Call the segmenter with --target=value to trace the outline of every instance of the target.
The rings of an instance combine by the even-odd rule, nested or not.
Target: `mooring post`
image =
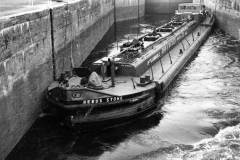
[[[162,73],[164,73],[164,70],[163,65],[160,57],[160,62],[162,70]]]
[[[112,60],[111,60],[109,59],[111,71],[111,77],[112,87],[115,87],[115,65],[114,62],[115,64],[114,59]]]
[[[134,79],[132,77],[131,79],[133,86],[133,88],[136,89],[135,82],[134,84]]]
[[[180,56],[181,55],[183,54],[183,50],[181,48],[179,51]]]
[[[169,55],[168,53],[170,60],[171,65],[172,64],[172,60],[170,52],[169,51]]]
[[[150,63],[151,67],[152,80],[154,80],[153,68],[152,65],[153,67],[152,63],[153,62]]]

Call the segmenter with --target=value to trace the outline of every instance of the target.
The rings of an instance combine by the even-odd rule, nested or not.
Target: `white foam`
[[[220,131],[215,137],[207,139],[205,139],[193,145],[194,147],[191,151],[187,151],[181,155],[182,159],[187,159],[185,160],[192,159],[196,160],[209,159],[240,159],[240,125],[236,125],[238,126],[228,127]]]

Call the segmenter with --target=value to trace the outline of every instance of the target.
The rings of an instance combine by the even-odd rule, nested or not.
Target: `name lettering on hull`
[[[83,104],[98,104],[102,103],[115,102],[123,100],[122,99],[122,97],[111,97],[107,98],[103,98],[97,99],[85,100],[84,99]]]

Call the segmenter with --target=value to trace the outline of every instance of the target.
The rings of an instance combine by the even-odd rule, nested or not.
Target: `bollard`
[[[181,48],[179,51],[180,56],[181,55],[183,54],[183,50]]]
[[[108,61],[110,62],[111,76],[112,87],[115,87],[115,70],[114,59],[112,62],[109,57]]]
[[[106,66],[104,62],[102,62],[101,65],[101,75],[103,79],[103,82],[105,80],[106,72]]]
[[[160,62],[162,70],[162,73],[164,73],[164,70],[163,65],[160,57]]]
[[[170,62],[172,65],[172,59],[170,53],[169,51],[169,53]]]

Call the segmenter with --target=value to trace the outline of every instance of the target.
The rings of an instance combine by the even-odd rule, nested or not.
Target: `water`
[[[79,134],[61,126],[50,117],[39,118],[39,119],[21,141],[10,155],[7,160],[21,159],[28,160],[113,160],[157,160],[161,159],[172,160],[235,160],[240,159],[240,95],[240,44],[235,42],[232,38],[216,29],[200,49],[197,55],[193,60],[178,77],[162,100],[163,104],[162,109],[156,111],[154,115],[128,124],[97,132],[83,133]],[[118,32],[118,41],[125,41],[129,35],[137,37],[138,29],[136,22],[119,23]],[[149,26],[162,24],[169,16],[161,17],[156,16],[151,19],[146,18],[141,20],[141,33],[147,32]],[[111,50],[116,46],[113,39],[107,37],[113,37],[113,33],[109,32],[106,38],[98,46],[95,50],[103,50],[108,45],[109,49],[107,54],[111,54]],[[94,60],[90,59],[87,63]],[[100,57],[104,55],[97,55]]]

